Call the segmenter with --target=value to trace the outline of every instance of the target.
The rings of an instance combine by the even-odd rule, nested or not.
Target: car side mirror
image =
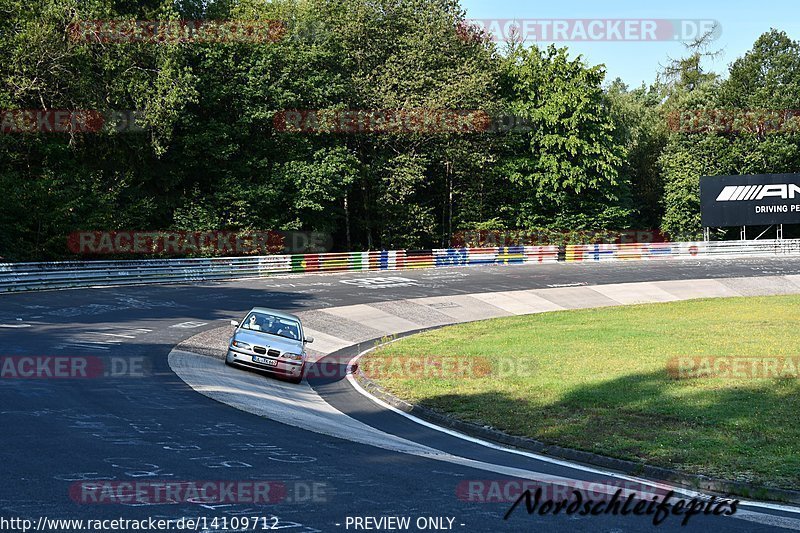
[[[230,323],[231,326],[237,327],[239,326],[239,322],[235,320],[231,320]]]
[[[313,337],[307,337],[304,339],[304,343],[313,343],[314,339]]]

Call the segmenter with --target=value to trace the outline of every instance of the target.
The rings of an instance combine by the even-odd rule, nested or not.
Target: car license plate
[[[265,358],[264,357],[252,356],[252,361],[256,363],[266,364],[267,365],[272,366],[276,366],[277,364],[277,360]]]

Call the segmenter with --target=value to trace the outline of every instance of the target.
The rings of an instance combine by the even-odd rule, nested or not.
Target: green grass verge
[[[383,371],[375,381],[397,396],[466,421],[487,424],[506,432],[568,447],[714,477],[793,489],[800,487],[800,378],[713,378],[675,379],[666,371],[671,358],[687,356],[800,356],[800,296],[768,297],[717,299],[557,312],[484,321],[442,328],[391,343],[366,356],[362,368],[401,368],[397,362],[409,358],[453,356],[469,362],[490,356],[495,373],[481,377],[446,376],[415,371],[413,376]]]

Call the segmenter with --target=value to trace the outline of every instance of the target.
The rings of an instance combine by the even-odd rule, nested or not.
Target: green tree
[[[785,33],[773,30],[759,37],[751,50],[732,64],[727,79],[720,81],[710,79],[690,93],[684,93],[671,100],[674,110],[682,113],[693,112],[702,119],[688,131],[675,130],[660,158],[666,193],[664,199],[665,212],[662,227],[666,233],[686,239],[699,237],[702,231],[699,214],[699,180],[703,176],[799,172],[800,168],[800,137],[796,122],[787,122],[784,129],[775,130],[758,124],[748,124],[748,116],[753,121],[762,121],[773,111],[797,109],[800,104],[800,43],[789,39]],[[718,128],[713,120],[714,114],[720,112],[739,117],[730,128]]]
[[[622,181],[630,183],[632,201],[635,208],[634,223],[637,228],[659,228],[663,215],[663,207],[662,200],[664,192],[661,170],[658,164],[658,160],[668,140],[668,130],[661,104],[661,93],[658,86],[647,88],[643,85],[631,91],[619,78],[606,89],[607,97],[609,101],[612,118],[615,124],[615,136],[618,143],[624,146],[627,154],[620,170]]]
[[[601,66],[588,67],[581,58],[570,59],[565,48],[551,46],[546,49],[512,47],[503,64],[503,94],[510,112],[530,123],[532,130],[514,136],[496,169],[507,181],[513,193],[505,214],[514,226],[521,228],[539,226],[577,229],[628,228],[631,211],[628,200],[628,181],[619,173],[626,155],[624,146],[615,136],[615,127],[602,86],[605,73]]]

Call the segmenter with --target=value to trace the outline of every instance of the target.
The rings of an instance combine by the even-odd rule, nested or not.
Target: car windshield
[[[300,328],[298,322],[288,319],[264,313],[255,312],[251,312],[242,323],[241,327],[247,330],[254,331],[296,340],[300,340]]]

